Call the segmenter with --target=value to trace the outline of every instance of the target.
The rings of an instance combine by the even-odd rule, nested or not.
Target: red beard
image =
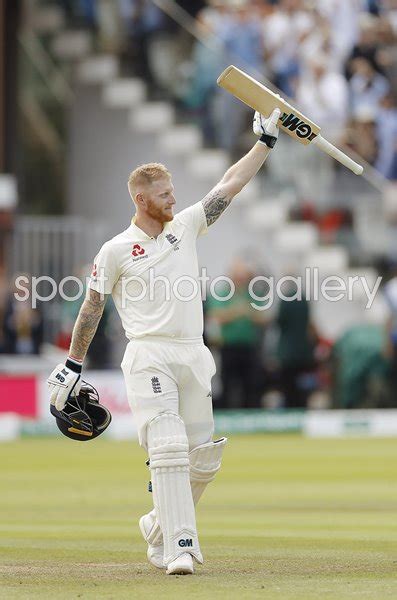
[[[159,207],[151,200],[147,200],[147,214],[154,220],[160,223],[162,223],[173,220],[173,215],[171,210],[167,210],[163,207]]]

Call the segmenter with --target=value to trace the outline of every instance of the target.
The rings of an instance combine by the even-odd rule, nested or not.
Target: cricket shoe
[[[192,556],[188,553],[184,553],[168,564],[166,571],[166,575],[185,575],[194,573],[193,560]]]
[[[149,562],[159,569],[164,569],[165,567],[163,560],[164,550],[163,543],[157,544],[153,544],[149,543],[148,539],[154,524],[155,520],[151,513],[149,513],[142,516],[139,521],[139,525],[142,535],[144,539],[148,544],[147,557]]]

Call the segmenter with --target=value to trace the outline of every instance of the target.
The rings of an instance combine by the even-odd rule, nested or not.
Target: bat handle
[[[349,169],[357,175],[361,175],[363,172],[363,166],[359,164],[354,161],[348,156],[320,135],[318,135],[313,141],[312,143],[317,145],[320,149],[338,161]]]

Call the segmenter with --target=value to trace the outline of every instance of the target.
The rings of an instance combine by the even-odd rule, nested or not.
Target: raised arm
[[[95,333],[102,315],[106,303],[107,295],[102,294],[90,288],[88,288],[86,297],[80,309],[73,331],[69,355],[65,363],[58,364],[49,377],[47,381],[50,388],[50,402],[59,410],[63,410],[70,394],[78,395],[81,384],[81,378],[82,364]]]
[[[207,226],[212,225],[229,205],[232,200],[257,173],[265,161],[276,142],[278,135],[278,129],[277,124],[280,114],[280,110],[276,108],[267,120],[258,113],[255,113],[253,128],[256,135],[260,135],[260,139],[249,152],[227,170],[220,182],[208,193],[202,201],[207,221]]]

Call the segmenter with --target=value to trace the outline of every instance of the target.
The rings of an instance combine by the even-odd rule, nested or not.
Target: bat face
[[[281,112],[279,126],[284,131],[299,142],[305,145],[309,144],[316,138],[320,131],[320,127],[313,122],[284,100],[275,94],[265,86],[239,69],[233,66],[229,66],[218,78],[217,83],[222,87],[252,108],[267,116],[276,108],[280,108]]]

